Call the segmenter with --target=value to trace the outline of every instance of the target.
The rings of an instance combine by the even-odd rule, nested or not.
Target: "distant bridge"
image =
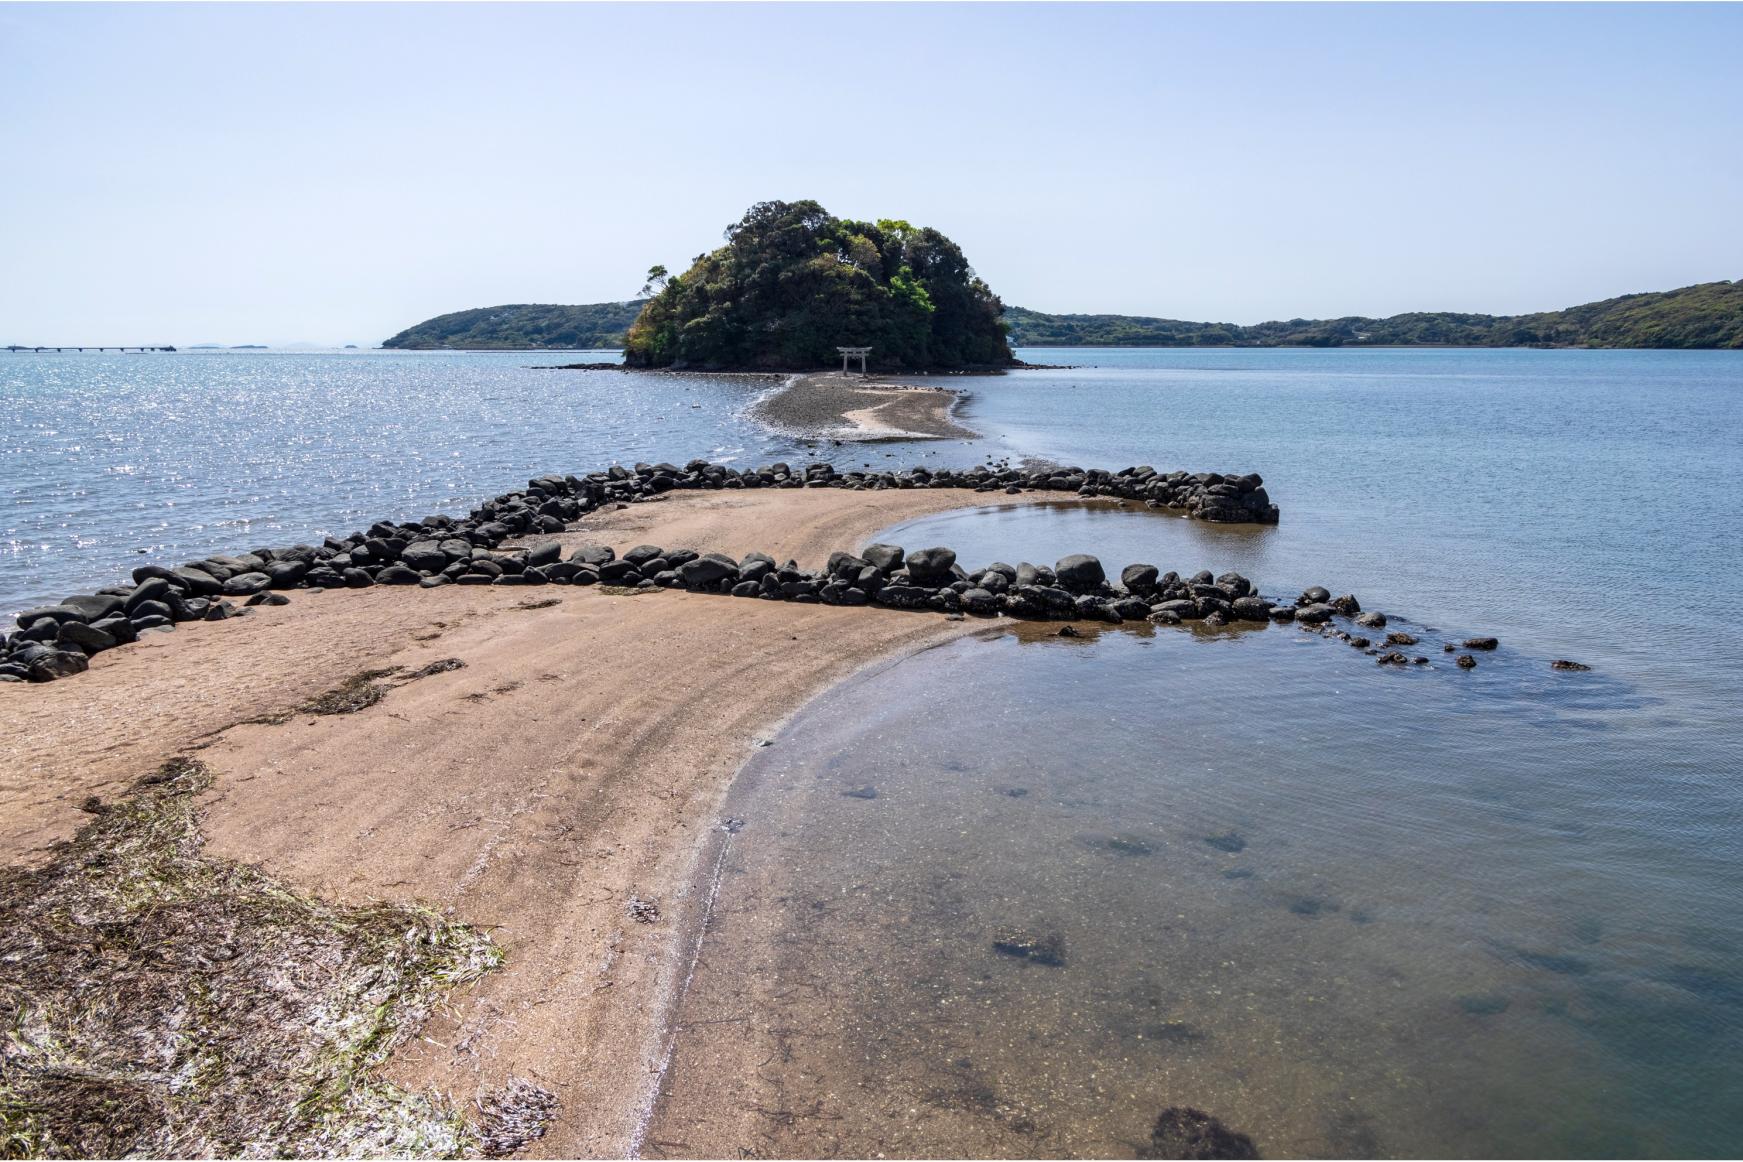
[[[122,352],[176,352],[177,348],[173,346],[43,346],[9,345],[4,349],[12,353],[28,352],[36,353],[49,352],[88,351],[101,352],[111,351]]]

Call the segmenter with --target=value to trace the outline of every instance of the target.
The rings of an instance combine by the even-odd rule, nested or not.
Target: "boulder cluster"
[[[619,557],[607,546],[584,546],[565,557],[555,541],[498,552],[508,538],[560,532],[591,511],[684,489],[837,487],[850,489],[963,488],[986,492],[1039,489],[1132,499],[1218,521],[1276,521],[1259,477],[1067,468],[1028,471],[985,466],[965,470],[914,468],[898,473],[840,473],[824,462],[795,470],[784,464],[742,470],[697,459],[685,465],[641,464],[588,474],[537,477],[525,489],[488,500],[463,519],[437,515],[415,523],[380,522],[345,538],[203,558],[175,567],[145,565],[133,570],[132,581],[17,614],[17,629],[0,637],[0,681],[47,681],[84,671],[90,656],[182,622],[223,620],[249,613],[245,605],[285,603],[278,590],[404,586],[588,584],[678,588],[760,598],[1038,618],[1177,621],[1282,618],[1281,607],[1255,596],[1249,582],[1235,574],[1183,578],[1146,565],[1129,566],[1114,587],[1094,557],[1069,556],[1052,567],[997,563],[971,574],[958,566],[952,550],[872,546],[861,555],[835,553],[820,573],[754,553],[742,558],[642,545]],[[1318,614],[1289,607],[1289,615],[1308,622]]]

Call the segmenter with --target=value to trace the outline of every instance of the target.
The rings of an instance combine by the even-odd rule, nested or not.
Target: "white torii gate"
[[[843,358],[842,374],[847,374],[849,370],[849,360],[856,357],[860,362],[859,374],[866,375],[866,359],[871,349],[871,346],[855,347],[843,346],[836,348]]]

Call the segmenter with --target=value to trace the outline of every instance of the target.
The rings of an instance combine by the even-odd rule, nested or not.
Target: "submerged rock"
[[[1258,1159],[1259,1153],[1250,1137],[1232,1130],[1216,1118],[1196,1108],[1175,1106],[1164,1109],[1153,1126],[1148,1146],[1138,1152],[1140,1158],[1183,1160],[1216,1159]]]
[[[1244,838],[1235,831],[1231,830],[1223,833],[1204,837],[1204,842],[1221,851],[1232,854],[1241,852],[1246,848],[1247,844]]]
[[[995,932],[992,941],[993,950],[1001,955],[1028,962],[1053,967],[1063,967],[1066,962],[1064,939],[1057,933],[1039,934],[1015,928],[1001,928]]]

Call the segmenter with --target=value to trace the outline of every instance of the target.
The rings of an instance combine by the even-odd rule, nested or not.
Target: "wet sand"
[[[961,394],[947,389],[901,385],[853,374],[826,373],[797,376],[757,404],[754,414],[764,422],[789,431],[862,441],[921,438],[972,438],[978,434],[951,418]]]
[[[417,901],[492,930],[509,959],[390,1062],[390,1080],[442,1092],[467,1109],[477,1093],[521,1073],[556,1091],[563,1109],[530,1156],[622,1155],[657,1086],[669,1007],[684,980],[699,903],[689,892],[718,846],[721,796],[747,755],[816,692],[856,671],[984,628],[920,613],[748,601],[670,591],[612,596],[598,587],[447,587],[408,594],[390,587],[306,595],[227,624],[194,624],[94,658],[91,671],[68,682],[0,688],[0,729],[10,760],[0,775],[0,842],[7,860],[34,862],[87,818],[77,807],[88,795],[111,796],[172,755],[194,751],[218,773],[203,816],[211,854],[247,861],[338,901]],[[559,540],[629,546],[646,541],[739,553],[756,549],[814,564],[898,521],[989,499],[945,490],[864,492],[810,490],[691,493],[593,516]],[[452,656],[466,667],[405,684],[358,714],[234,725],[287,710],[369,668],[422,665]],[[631,918],[627,903],[637,896],[660,910],[650,924]]]

